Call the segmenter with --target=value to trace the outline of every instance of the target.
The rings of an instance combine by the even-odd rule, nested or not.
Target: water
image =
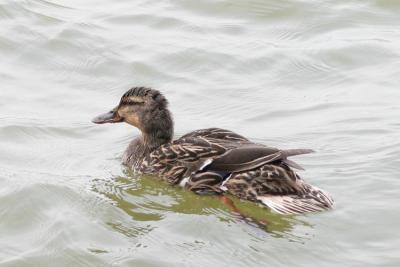
[[[0,266],[241,266],[400,266],[399,214],[400,98],[400,2],[396,0],[332,1],[291,0],[213,1],[156,1],[0,0],[0,7],[0,217]],[[281,148],[313,148],[317,154],[296,157],[308,171],[300,173],[306,180],[330,192],[337,202],[334,211],[302,216],[281,216],[250,203],[235,201],[245,214],[269,222],[265,230],[238,221],[220,201],[212,197],[201,197],[167,185],[149,177],[136,177],[120,165],[121,155],[130,140],[139,133],[128,125],[92,125],[91,118],[114,107],[125,90],[138,85],[152,86],[166,93],[175,119],[176,137],[195,129],[216,126],[230,129],[262,143]]]

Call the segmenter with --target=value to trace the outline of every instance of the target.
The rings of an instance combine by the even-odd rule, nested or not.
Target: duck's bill
[[[113,110],[112,111],[102,114],[92,119],[92,122],[97,124],[112,123],[122,122],[123,121],[121,117]]]

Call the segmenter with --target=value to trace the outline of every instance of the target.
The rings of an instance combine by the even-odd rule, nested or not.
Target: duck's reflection
[[[258,228],[275,237],[301,240],[307,237],[302,234],[296,236],[295,230],[296,226],[300,226],[305,227],[311,230],[312,225],[294,216],[285,216],[274,213],[263,207],[258,206],[257,204],[229,197],[229,199],[212,196],[201,196],[161,182],[156,177],[148,176],[142,176],[135,174],[126,168],[121,175],[105,180],[94,180],[92,186],[92,190],[112,201],[114,205],[131,217],[136,222],[156,222],[164,219],[170,213],[175,213],[211,216],[217,217],[220,222],[230,224],[239,224],[248,225],[253,228]],[[134,227],[125,225],[121,222],[113,223],[108,224],[116,230],[128,236],[136,236],[150,231],[155,227],[152,223]]]

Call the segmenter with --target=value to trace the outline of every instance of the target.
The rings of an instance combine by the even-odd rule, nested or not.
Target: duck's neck
[[[147,121],[143,130],[142,129],[141,144],[145,150],[150,152],[164,144],[172,141],[173,135],[173,122],[171,114],[167,108],[162,110],[158,110],[154,111],[151,117]]]

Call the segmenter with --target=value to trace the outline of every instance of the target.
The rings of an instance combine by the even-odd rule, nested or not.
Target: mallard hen
[[[297,214],[327,210],[333,206],[333,199],[324,191],[304,182],[294,170],[302,168],[287,157],[314,152],[309,149],[294,149],[282,150],[251,142],[246,138],[231,131],[218,128],[196,130],[173,141],[173,122],[166,98],[158,90],[142,87],[134,87],[127,91],[122,97],[117,107],[106,113],[94,118],[93,122],[98,124],[124,122],[133,125],[141,131],[141,135],[132,141],[123,155],[123,163],[136,172],[143,174],[155,175],[173,185],[179,185],[198,194],[217,195],[230,194],[239,198],[263,204],[276,212],[283,214]]]

